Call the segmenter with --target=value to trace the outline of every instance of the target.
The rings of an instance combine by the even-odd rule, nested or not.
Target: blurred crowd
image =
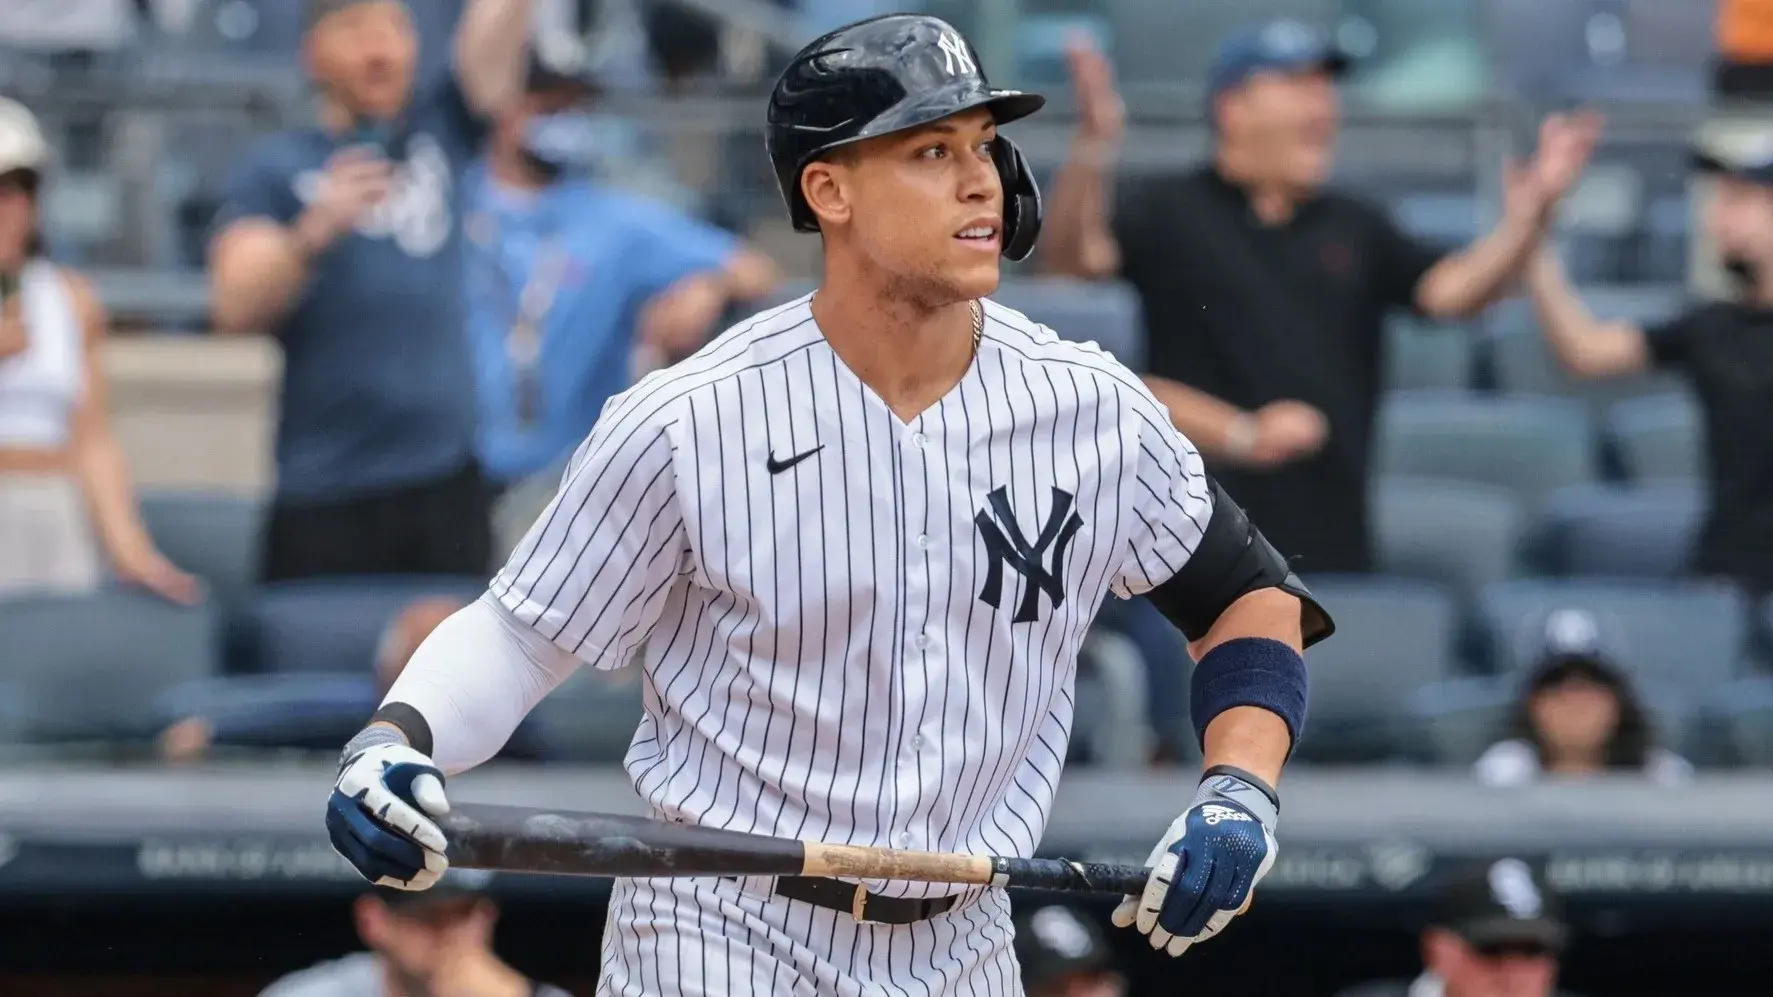
[[[1031,280],[1107,282],[1130,290],[1141,316],[1140,372],[1221,478],[1305,575],[1387,614],[1401,607],[1361,578],[1399,576],[1446,590],[1426,666],[1397,664],[1415,652],[1353,615],[1337,667],[1324,666],[1321,738],[1306,753],[1329,760],[1455,760],[1489,782],[1521,782],[1541,772],[1628,768],[1678,781],[1700,761],[1756,761],[1765,714],[1749,713],[1744,737],[1689,738],[1719,699],[1760,704],[1756,610],[1773,577],[1773,443],[1758,407],[1773,371],[1757,330],[1773,297],[1773,144],[1689,157],[1714,192],[1697,226],[1736,283],[1729,297],[1656,316],[1595,318],[1561,263],[1558,222],[1606,128],[1597,112],[1551,113],[1524,154],[1503,169],[1495,223],[1463,246],[1430,239],[1331,180],[1343,115],[1337,84],[1356,62],[1343,37],[1285,17],[1242,25],[1219,40],[1202,89],[1213,142],[1205,158],[1127,177],[1116,171],[1128,126],[1111,59],[1083,32],[1064,45],[1076,130],[1048,185],[1048,219]],[[441,8],[382,0],[308,0],[292,5],[302,66],[318,99],[313,122],[261,136],[234,164],[206,233],[209,314],[215,335],[273,337],[282,353],[272,493],[236,520],[251,563],[230,573],[165,552],[213,562],[226,516],[134,490],[107,412],[105,305],[81,270],[48,252],[41,197],[59,158],[29,109],[0,102],[0,590],[17,600],[142,590],[175,605],[214,608],[223,649],[140,721],[170,758],[192,759],[219,745],[323,749],[375,700],[410,648],[510,551],[550,500],[566,462],[612,394],[696,349],[728,319],[796,292],[766,253],[703,215],[606,181],[596,111],[620,72],[558,22],[631,14],[664,78],[690,75],[721,49],[714,24],[691,6],[476,1],[446,6],[447,31],[426,26]],[[1571,546],[1663,560],[1616,572],[1706,583],[1685,593],[1742,633],[1706,646],[1711,687],[1667,695],[1657,636],[1604,586],[1518,591],[1519,575],[1612,575],[1577,564],[1522,571],[1507,547],[1554,546],[1546,495],[1571,462],[1547,425],[1512,417],[1513,393],[1401,399],[1394,389],[1395,320],[1474,322],[1506,298],[1525,298],[1544,354],[1576,379],[1661,370],[1686,381],[1707,441],[1685,527],[1629,469],[1622,491],[1648,514]],[[1074,762],[1174,764],[1191,756],[1181,704],[1186,658],[1175,631],[1141,600],[1109,600],[1086,652],[1079,693],[1103,720],[1081,723]],[[60,23],[175,23],[192,11],[159,3],[63,5]],[[312,614],[330,585],[380,584],[350,622]],[[873,4],[823,2],[784,12],[813,27],[871,13]],[[578,757],[544,722],[513,757]],[[1403,535],[1386,504],[1416,488],[1435,492]],[[278,635],[318,629],[355,636],[318,650],[275,646]],[[1482,504],[1501,492],[1513,532],[1485,533]],[[1392,687],[1350,713],[1365,681]],[[1479,727],[1451,749],[1445,733],[1461,722]],[[5,674],[28,706],[32,676]]]
[[[1047,221],[1032,280],[1117,284],[1139,303],[1143,377],[1226,485],[1346,623],[1314,673],[1315,736],[1305,760],[1456,762],[1493,787],[1612,771],[1675,785],[1706,764],[1773,762],[1773,698],[1765,668],[1773,577],[1773,231],[1773,139],[1681,151],[1707,198],[1691,223],[1731,281],[1724,295],[1627,315],[1598,308],[1573,281],[1558,227],[1608,125],[1597,112],[1548,114],[1524,154],[1503,167],[1493,224],[1461,245],[1429,238],[1331,180],[1344,116],[1337,84],[1357,61],[1346,35],[1283,17],[1240,26],[1218,41],[1202,87],[1212,144],[1204,159],[1128,176],[1119,169],[1130,126],[1111,57],[1082,33],[1062,46],[1076,128],[1047,184]],[[98,728],[45,721],[61,697],[36,687],[94,680],[29,662],[0,668],[0,732],[28,742],[78,735],[142,741],[179,763],[235,748],[333,751],[361,724],[417,645],[491,573],[548,504],[568,460],[610,397],[792,289],[779,263],[709,212],[608,182],[609,136],[594,112],[613,88],[669,92],[727,54],[720,28],[693,3],[293,0],[239,7],[292,39],[317,100],[313,122],[262,136],[236,161],[203,234],[210,321],[216,336],[270,336],[282,351],[273,491],[248,511],[137,493],[114,431],[103,354],[112,321],[91,279],[52,252],[42,197],[61,157],[25,103],[0,98],[0,615],[14,640],[0,662],[23,661],[58,640],[25,636],[52,604],[109,613],[117,598],[210,614],[194,639],[215,644],[158,686],[123,674],[143,649],[119,649],[118,697],[142,697]],[[1698,450],[1672,456],[1626,431],[1565,445],[1572,410],[1588,425],[1593,397],[1550,401],[1498,384],[1400,400],[1392,390],[1397,318],[1471,329],[1515,300],[1557,384],[1660,375],[1691,405]],[[1566,931],[1538,871],[1506,859],[1449,885],[1445,908],[1422,935],[1423,976],[1359,994],[1547,996]],[[1190,760],[1182,640],[1148,604],[1110,599],[1080,665],[1078,763],[1164,765]],[[371,993],[379,974],[425,982],[411,993],[532,992],[490,949],[492,903],[468,888],[407,901],[366,895],[354,912],[368,954],[297,974],[271,994]],[[0,6],[0,43],[65,52],[104,51],[189,21],[198,0],[17,0]],[[638,710],[639,685],[620,673],[583,676],[506,745],[511,760],[620,760]],[[1097,997],[1125,992],[1091,916],[1056,905],[1027,912],[1019,936],[1031,993]],[[1752,28],[1767,6],[1742,0],[1718,8],[1719,92],[1758,96],[1773,37]],[[886,10],[870,0],[770,2],[805,32]],[[587,50],[549,18],[631,23],[629,60]],[[1490,338],[1490,362],[1505,383],[1509,355]],[[1427,495],[1412,532],[1396,511]],[[1689,475],[1659,481],[1657,454]]]

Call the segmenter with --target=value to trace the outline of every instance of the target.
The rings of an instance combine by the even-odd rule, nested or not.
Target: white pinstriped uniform
[[[835,356],[803,298],[734,327],[684,363],[652,374],[608,403],[551,504],[491,586],[504,605],[567,650],[603,669],[638,662],[645,675],[645,714],[624,764],[657,815],[698,825],[852,844],[1029,856],[1042,838],[1070,735],[1077,649],[1106,591],[1137,595],[1166,580],[1188,559],[1212,510],[1201,459],[1136,377],[1096,346],[1064,341],[1019,313],[988,301],[979,356],[952,392],[905,424]],[[611,902],[599,992],[607,995],[1020,994],[1004,891],[975,890],[947,913],[907,926],[859,924],[847,915],[772,896],[768,879],[618,881]],[[869,882],[876,893],[938,896],[954,886]],[[775,474],[767,464],[811,454]]]

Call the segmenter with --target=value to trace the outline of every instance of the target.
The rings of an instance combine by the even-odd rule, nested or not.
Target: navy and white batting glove
[[[443,774],[430,758],[409,746],[395,730],[371,726],[348,743],[335,787],[329,798],[325,821],[333,848],[365,878],[376,885],[421,891],[434,885],[448,867],[445,836],[433,818],[449,813]]]
[[[1126,898],[1111,916],[1116,927],[1134,926],[1148,936],[1153,947],[1178,957],[1193,944],[1211,938],[1248,907],[1255,887],[1271,868],[1278,850],[1273,831],[1278,822],[1278,802],[1271,790],[1234,775],[1209,772],[1188,809],[1172,823],[1146,861],[1153,869],[1142,896]]]

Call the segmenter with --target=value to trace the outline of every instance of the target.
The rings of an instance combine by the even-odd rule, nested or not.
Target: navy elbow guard
[[[1334,621],[1237,504],[1216,481],[1208,477],[1213,500],[1212,513],[1200,539],[1185,565],[1170,579],[1149,592],[1147,598],[1192,641],[1202,639],[1226,610],[1245,594],[1270,587],[1284,591],[1300,599],[1303,646],[1308,647],[1334,634]]]

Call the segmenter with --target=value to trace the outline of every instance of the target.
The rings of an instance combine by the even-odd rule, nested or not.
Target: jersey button
[[[916,447],[921,449],[927,445],[927,437],[920,432],[912,435],[910,439],[911,443]]]
[[[924,739],[920,734],[913,737],[911,742],[911,746],[914,751],[921,751],[926,743]]]
[[[901,848],[909,848],[913,843],[912,835],[908,832],[902,832],[896,836],[896,844]]]
[[[919,633],[914,640],[914,644],[917,648],[922,649],[927,648],[930,642],[929,636]]]
[[[917,547],[921,549],[927,549],[929,545],[929,539],[927,535],[920,534],[916,538],[915,542]]]

